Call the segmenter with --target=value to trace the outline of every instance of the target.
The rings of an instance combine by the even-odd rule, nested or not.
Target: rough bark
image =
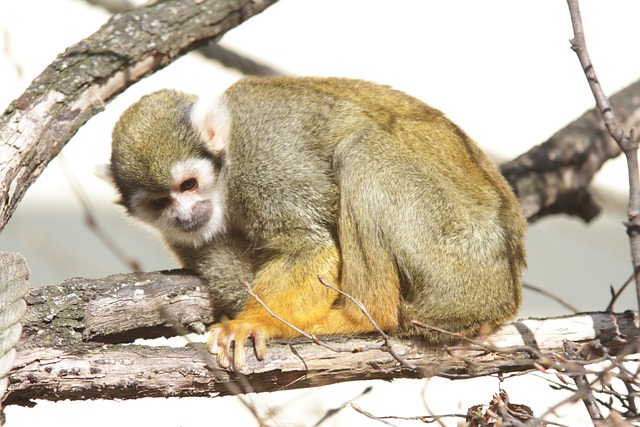
[[[392,339],[392,347],[401,358],[417,366],[418,370],[404,369],[385,349],[379,336],[347,338],[333,337],[322,340],[339,351],[333,351],[303,339],[271,341],[266,359],[258,362],[250,353],[241,376],[217,369],[200,342],[182,348],[148,347],[130,344],[134,337],[149,337],[161,334],[175,335],[174,323],[185,326],[211,323],[211,300],[199,279],[183,271],[170,272],[117,275],[98,280],[71,279],[60,284],[32,290],[27,300],[28,308],[14,368],[9,377],[7,404],[29,404],[30,399],[125,399],[145,397],[177,397],[222,395],[241,392],[272,391],[367,379],[415,378],[435,375],[451,378],[462,378],[537,369],[541,366],[564,369],[558,362],[566,339],[581,346],[597,339],[614,354],[635,341],[640,333],[637,312],[627,312],[622,314],[590,313],[545,320],[529,319],[506,325],[485,340],[489,347],[467,344],[445,350],[427,347],[411,340]],[[581,356],[583,360],[603,351],[600,347],[587,345]],[[636,350],[626,347],[625,352]]]
[[[216,40],[227,31],[271,5],[277,0],[206,0],[195,2],[179,2],[163,0],[114,16],[93,35],[70,47],[37,77],[23,94],[9,106],[0,118],[0,230],[6,224],[27,189],[82,125],[90,118],[103,109],[105,104],[133,83],[167,65],[185,53],[211,40]]]
[[[555,134],[548,140],[502,166],[501,170],[516,192],[526,217],[531,222],[550,214],[564,213],[577,216],[588,222],[600,213],[600,208],[591,195],[589,185],[595,174],[606,161],[619,155],[621,151],[606,129],[599,111],[594,108]],[[616,114],[625,129],[631,129],[640,125],[640,85],[639,80],[611,97],[611,103]]]
[[[204,324],[212,323],[213,304],[206,287],[200,278],[183,270],[161,272],[122,274],[94,280],[75,278],[69,279],[58,285],[33,288],[26,299],[29,309],[23,320],[23,330],[20,348],[56,346],[72,348],[83,341],[116,342],[128,342],[140,337],[145,338],[176,334],[173,323],[202,334],[205,330]]]

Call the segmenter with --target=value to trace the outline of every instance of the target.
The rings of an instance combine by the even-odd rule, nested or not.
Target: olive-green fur
[[[264,262],[277,254],[299,254],[333,243],[341,250],[340,285],[343,291],[362,302],[376,320],[392,316],[398,322],[388,330],[402,335],[424,335],[431,341],[444,338],[412,326],[413,319],[448,330],[473,335],[485,326],[492,328],[514,316],[521,304],[521,270],[525,265],[524,241],[526,224],[514,194],[497,168],[467,135],[440,112],[399,91],[368,82],[335,78],[272,77],[268,78],[246,78],[231,86],[222,97],[232,116],[232,126],[220,173],[227,184],[228,236],[201,250],[173,247],[186,266],[194,266],[216,281],[219,294],[228,286],[238,296],[238,282],[226,275],[217,275],[211,270],[220,266],[211,258],[217,244],[236,245],[227,253],[237,257],[241,275],[252,277]],[[114,129],[112,164],[125,201],[132,182],[153,191],[166,186],[168,172],[177,159],[207,155],[202,142],[186,118],[194,97],[173,91],[161,91],[142,99],[127,110]],[[359,309],[341,297],[334,304],[355,314]]]
[[[521,303],[521,269],[525,264],[524,236],[526,227],[518,202],[497,168],[465,133],[438,111],[403,93],[367,82],[342,79],[251,78],[242,80],[227,91],[226,98],[241,126],[235,126],[230,153],[232,161],[241,162],[231,183],[231,193],[244,214],[252,208],[269,211],[272,198],[296,198],[296,191],[311,186],[318,200],[308,196],[281,225],[314,233],[319,227],[328,239],[336,223],[343,260],[341,283],[343,290],[361,301],[372,312],[396,309],[400,319],[397,332],[404,334],[421,333],[409,321],[415,319],[449,330],[473,334],[485,326],[492,328],[513,316]],[[391,308],[385,295],[394,279],[401,297],[399,307]],[[264,188],[271,188],[269,200],[256,204]],[[260,171],[260,175],[247,180],[244,174],[249,170]]]
[[[189,123],[191,106],[197,97],[172,90],[162,90],[146,96],[128,108],[121,116],[113,130],[111,163],[114,180],[121,192],[126,207],[130,188],[139,188],[151,191],[168,191],[171,168],[176,162],[190,158],[208,156],[203,141]]]

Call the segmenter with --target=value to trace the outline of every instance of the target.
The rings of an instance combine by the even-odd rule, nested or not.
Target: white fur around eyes
[[[216,178],[212,163],[206,159],[192,158],[175,164],[171,171],[170,193],[161,194],[140,190],[135,191],[130,200],[130,212],[136,218],[158,230],[168,242],[199,247],[209,242],[217,236],[226,231],[226,200],[222,182]],[[186,222],[191,218],[194,205],[202,200],[210,200],[212,207],[212,214],[210,219],[202,228],[192,232],[187,232],[171,226],[171,218],[177,218]],[[164,210],[155,210],[151,205],[153,200],[160,197],[171,197],[173,203]],[[197,190],[181,192],[179,187],[186,179],[195,178],[198,182]]]

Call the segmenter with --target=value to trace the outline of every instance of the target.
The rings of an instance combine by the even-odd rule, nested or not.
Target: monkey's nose
[[[196,203],[189,209],[180,210],[175,212],[169,224],[181,232],[197,232],[207,225],[211,218],[212,214],[211,204],[207,201],[201,201]]]

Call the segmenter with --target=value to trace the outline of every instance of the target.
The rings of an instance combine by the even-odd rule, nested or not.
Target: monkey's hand
[[[245,345],[248,338],[252,338],[254,343],[255,353],[258,360],[262,360],[267,352],[266,344],[271,335],[267,327],[254,322],[239,319],[228,321],[224,323],[215,324],[210,327],[210,336],[207,342],[206,346],[209,352],[215,355],[219,366],[226,369],[231,367],[235,370],[240,370],[244,364],[245,360]],[[232,359],[233,365],[230,364]]]
[[[338,334],[344,332],[347,324],[343,317],[336,317],[328,315],[337,297],[336,292],[322,285],[317,278],[318,273],[337,284],[340,268],[340,255],[336,246],[333,244],[310,251],[301,251],[295,255],[285,254],[270,260],[257,274],[251,289],[255,297],[247,300],[243,309],[234,320],[210,326],[211,335],[207,343],[207,350],[216,356],[219,367],[240,370],[245,362],[245,345],[248,337],[253,339],[257,359],[262,360],[267,352],[266,345],[267,341],[274,338],[290,338],[299,336],[299,332],[288,325],[294,325],[298,328],[321,334]]]

